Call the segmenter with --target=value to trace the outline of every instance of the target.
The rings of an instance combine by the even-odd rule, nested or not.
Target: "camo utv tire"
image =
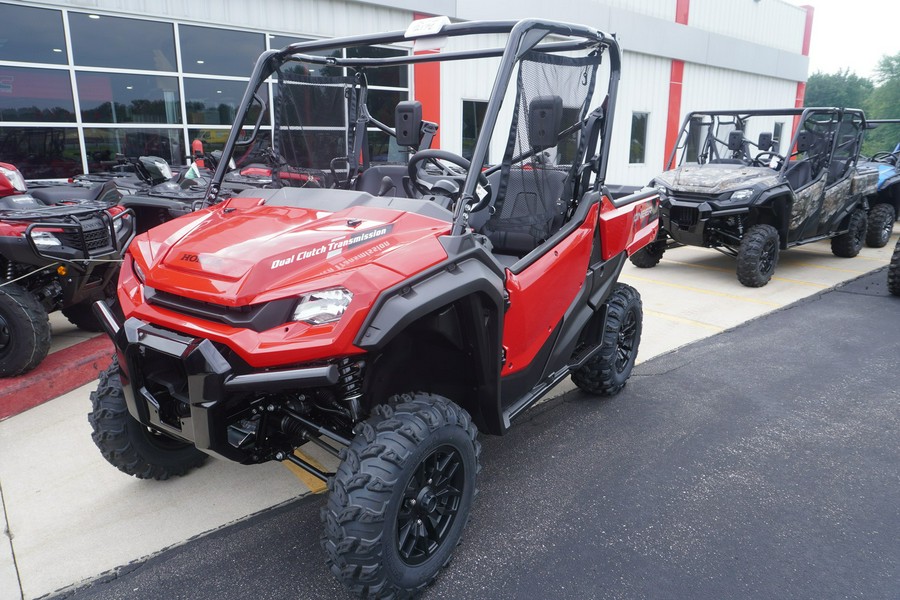
[[[867,226],[867,214],[862,210],[855,210],[850,216],[848,227],[848,231],[836,237],[832,238],[831,243],[832,253],[836,256],[844,258],[852,258],[858,255],[866,238]]]
[[[889,204],[877,204],[868,212],[868,221],[866,233],[866,245],[873,248],[882,248],[888,244],[893,229],[893,225],[896,219],[896,212],[893,206]]]
[[[888,289],[890,293],[896,296],[900,296],[900,240],[897,241],[888,269],[888,275],[887,279],[888,283]]]
[[[51,343],[50,325],[47,312],[43,306],[31,292],[15,284],[8,283],[0,287],[0,377],[12,377],[34,369],[48,354]]]
[[[657,241],[649,244],[640,250],[631,255],[629,259],[633,265],[639,268],[652,268],[659,264],[666,250],[666,241]]]
[[[581,390],[593,395],[604,396],[614,396],[624,387],[630,376],[636,360],[642,331],[642,302],[638,291],[625,284],[617,283],[607,302],[606,321],[602,335],[600,348],[584,365],[572,373],[572,380]]]
[[[352,444],[341,453],[342,461],[334,477],[328,481],[329,495],[321,514],[324,527],[322,543],[330,570],[353,595],[369,598],[412,598],[433,581],[441,569],[449,563],[463,532],[475,494],[480,450],[476,429],[466,411],[448,399],[434,394],[416,393],[391,397],[387,404],[377,406],[371,417],[356,427]]]
[[[779,258],[780,244],[779,234],[775,228],[770,225],[761,224],[752,226],[746,233],[740,246],[737,257],[737,278],[742,285],[749,287],[763,287],[769,282],[774,273]]]
[[[166,480],[173,476],[180,476],[203,464],[208,456],[190,444],[151,430],[131,416],[127,408],[120,378],[118,360],[114,357],[110,367],[101,373],[97,390],[91,393],[92,411],[87,416],[92,428],[92,438],[106,460],[121,471],[140,479]]]

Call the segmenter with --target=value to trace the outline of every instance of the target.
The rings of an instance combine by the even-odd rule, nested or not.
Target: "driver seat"
[[[473,227],[491,241],[494,253],[521,257],[533,250],[559,230],[565,219],[567,205],[562,198],[569,171],[535,164],[508,168],[505,190],[501,190],[501,171],[488,176],[495,196],[488,210],[489,216],[482,225],[476,217]],[[535,97],[529,104],[528,137],[530,145],[536,156],[540,156],[542,152],[557,145],[563,114],[562,98],[555,96]],[[503,194],[502,198],[497,198],[498,192]]]

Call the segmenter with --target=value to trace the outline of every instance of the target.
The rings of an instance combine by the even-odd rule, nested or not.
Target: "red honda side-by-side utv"
[[[126,255],[117,293],[124,321],[101,302],[95,306],[117,349],[116,361],[101,377],[90,415],[94,440],[109,463],[136,477],[161,479],[185,473],[211,455],[247,464],[286,460],[329,483],[323,510],[323,545],[331,571],[356,595],[406,598],[432,581],[458,545],[475,495],[480,448],[476,433],[503,434],[522,413],[568,376],[586,393],[611,396],[623,388],[633,369],[641,334],[642,308],[637,290],[616,281],[629,255],[657,237],[659,197],[654,189],[613,200],[605,182],[621,55],[615,38],[591,27],[547,21],[450,23],[442,18],[417,22],[407,31],[305,42],[263,54],[257,62],[203,208],[137,236]],[[393,125],[381,121],[384,96],[367,87],[383,73],[439,60],[444,70],[462,73],[484,60],[497,74],[471,159],[429,147],[439,124],[423,120],[421,103],[403,100],[395,107]],[[231,154],[258,138],[264,97],[273,99],[271,168],[294,174],[220,202],[218,197]],[[309,442],[341,458],[336,472],[326,473],[294,452]],[[412,41],[425,44],[445,37],[443,52],[394,54],[371,50]],[[373,139],[400,161],[377,163]],[[489,166],[489,151],[501,160]]]

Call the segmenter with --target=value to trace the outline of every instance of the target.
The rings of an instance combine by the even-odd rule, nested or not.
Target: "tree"
[[[861,108],[874,89],[871,81],[854,73],[850,73],[848,68],[830,74],[822,73],[817,71],[810,76],[807,82],[804,105],[810,107],[819,106]]]
[[[869,96],[864,105],[867,117],[871,119],[900,119],[900,52],[892,56],[888,55],[883,55],[875,69],[875,79],[878,84]],[[884,151],[892,151],[900,142],[900,125],[882,125],[867,132],[866,139],[863,148],[863,153],[869,155]]]

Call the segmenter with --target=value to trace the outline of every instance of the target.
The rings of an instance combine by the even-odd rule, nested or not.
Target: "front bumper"
[[[129,413],[142,424],[195,445],[199,449],[209,454],[244,463],[258,461],[252,453],[229,440],[229,428],[249,410],[249,400],[267,392],[307,389],[335,385],[340,377],[336,364],[287,369],[269,370],[238,374],[234,367],[210,340],[191,337],[157,327],[133,317],[121,323],[104,301],[95,302],[95,311],[102,325],[115,344],[119,358],[123,391]]]
[[[670,238],[683,245],[710,247],[718,244],[718,240],[711,234],[719,229],[712,227],[716,220],[749,213],[749,208],[744,207],[725,209],[717,208],[707,201],[686,201],[668,197],[661,203],[660,210],[661,227],[667,232]]]

